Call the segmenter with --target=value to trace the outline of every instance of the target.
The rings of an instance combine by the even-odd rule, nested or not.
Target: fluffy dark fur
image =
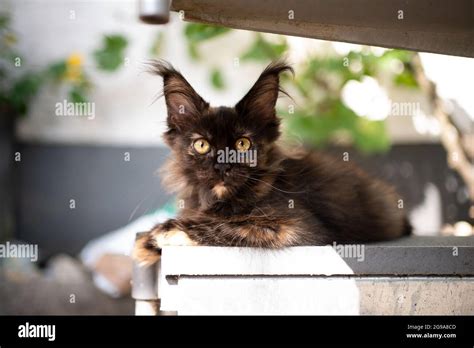
[[[271,63],[263,72],[252,88],[235,107],[212,107],[198,95],[182,75],[170,65],[162,61],[154,61],[151,70],[163,78],[166,103],[168,111],[168,129],[163,137],[172,150],[172,156],[163,171],[165,184],[177,194],[183,205],[178,217],[157,226],[137,243],[134,255],[142,264],[156,261],[161,247],[168,245],[196,245],[278,248],[288,246],[367,242],[394,239],[410,232],[410,228],[403,210],[398,208],[399,197],[393,188],[369,176],[350,162],[328,157],[316,151],[294,156],[285,155],[276,143],[279,136],[279,120],[275,112],[275,105],[280,91],[279,74],[293,69],[282,62]],[[217,149],[233,148],[236,140],[243,136],[251,140],[251,149],[257,151],[257,167],[242,164],[217,164],[216,159]],[[204,155],[197,153],[193,147],[193,141],[204,137],[212,148]]]

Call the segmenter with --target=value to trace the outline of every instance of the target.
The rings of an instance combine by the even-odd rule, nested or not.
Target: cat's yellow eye
[[[236,150],[241,151],[239,152],[244,152],[250,149],[251,145],[251,141],[247,138],[244,137],[240,138],[236,141],[235,146]]]
[[[194,149],[200,154],[206,154],[210,149],[210,145],[208,141],[202,138],[195,140],[193,144]]]

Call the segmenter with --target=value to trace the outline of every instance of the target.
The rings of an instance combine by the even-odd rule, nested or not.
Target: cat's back
[[[328,154],[318,150],[312,150],[304,149],[295,153],[285,154],[285,158],[282,162],[282,177],[291,178],[293,185],[308,187],[314,187],[331,185],[333,184],[346,186],[355,184],[355,179],[364,180],[368,180],[369,176],[352,161],[345,160],[343,153],[340,158],[336,156]]]
[[[319,151],[307,151],[296,156],[288,156],[282,163],[282,173],[279,179],[279,183],[287,187],[289,192],[301,192],[293,196],[298,200],[333,232],[340,233],[340,240],[343,240],[342,236],[353,237],[360,236],[362,240],[372,240],[389,239],[401,235],[405,226],[404,212],[398,208],[397,202],[400,198],[395,189],[390,185],[370,175],[357,166],[353,161],[345,161],[342,152],[340,157],[329,155]]]

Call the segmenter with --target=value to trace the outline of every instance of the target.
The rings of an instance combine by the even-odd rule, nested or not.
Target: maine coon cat
[[[280,121],[275,112],[275,105],[280,92],[279,74],[293,69],[283,62],[274,62],[265,69],[248,93],[233,107],[212,107],[201,98],[181,74],[166,62],[156,61],[152,63],[152,71],[163,78],[164,87],[163,91],[168,111],[167,122],[168,128],[163,137],[173,153],[163,170],[165,185],[178,195],[183,205],[178,216],[159,225],[137,241],[133,256],[143,264],[154,263],[159,257],[161,248],[170,245],[242,246],[247,247],[278,248],[289,246],[318,245],[337,243],[360,243],[393,239],[409,233],[411,229],[404,212],[398,205],[400,198],[393,188],[370,176],[349,161],[328,157],[319,152],[307,152],[298,156],[286,155],[276,142],[280,134]],[[247,154],[255,154],[257,159],[252,161]],[[222,157],[224,153],[233,153],[234,157]],[[241,156],[245,160],[237,161]]]

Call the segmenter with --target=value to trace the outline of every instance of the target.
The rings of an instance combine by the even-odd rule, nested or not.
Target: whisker
[[[269,186],[274,189],[284,193],[297,194],[301,193],[305,193],[305,191],[288,191],[280,189],[272,185],[265,181],[249,176],[240,175],[235,173],[235,175],[241,176],[243,177],[247,177],[248,179],[258,181],[263,183]]]

